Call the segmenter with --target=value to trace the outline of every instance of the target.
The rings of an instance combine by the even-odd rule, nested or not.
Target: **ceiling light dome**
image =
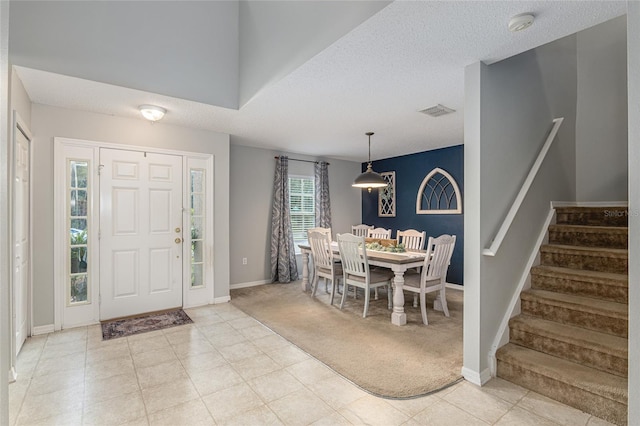
[[[372,188],[379,188],[386,187],[388,184],[386,180],[372,169],[371,157],[370,152],[370,142],[371,136],[375,133],[371,132],[366,133],[369,139],[369,155],[367,168],[365,172],[361,174],[354,180],[353,187],[364,188],[371,192]]]
[[[533,24],[534,20],[534,16],[528,12],[523,14],[517,15],[511,18],[509,22],[508,27],[511,32],[516,32],[521,31],[528,28]]]
[[[144,118],[152,122],[158,121],[163,118],[163,117],[167,111],[163,108],[158,106],[150,105],[139,105],[139,109]]]

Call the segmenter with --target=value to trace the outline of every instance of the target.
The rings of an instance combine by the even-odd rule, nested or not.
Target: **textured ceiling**
[[[136,106],[147,102],[165,107],[169,111],[161,123],[208,129],[231,134],[233,143],[356,161],[366,161],[367,149],[366,131],[372,131],[372,159],[385,158],[463,143],[464,67],[479,60],[490,63],[506,58],[621,15],[626,12],[626,3],[613,1],[467,1],[395,1],[284,77],[268,86],[239,110],[235,110],[20,67],[18,72],[33,102],[122,116],[139,117]],[[506,29],[509,18],[524,11],[536,15],[534,26],[520,33],[511,33]],[[457,110],[453,114],[433,119],[417,111],[439,103]]]

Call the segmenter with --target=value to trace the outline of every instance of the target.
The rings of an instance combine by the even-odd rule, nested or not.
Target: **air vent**
[[[423,113],[432,117],[437,117],[455,112],[456,111],[452,109],[444,106],[440,104],[420,111],[419,112]]]

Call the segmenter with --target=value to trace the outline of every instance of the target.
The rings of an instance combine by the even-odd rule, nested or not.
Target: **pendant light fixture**
[[[366,171],[357,177],[352,185],[354,187],[363,188],[367,188],[368,192],[371,192],[372,188],[379,188],[386,187],[388,184],[384,178],[372,169],[370,144],[371,136],[375,133],[371,132],[366,133],[369,139],[369,152],[368,163]]]

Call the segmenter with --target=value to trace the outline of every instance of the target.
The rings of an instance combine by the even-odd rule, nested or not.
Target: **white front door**
[[[14,162],[14,175],[13,226],[14,244],[13,251],[14,259],[13,296],[16,354],[17,356],[28,334],[27,326],[29,291],[28,293],[30,274],[30,252],[29,245],[30,225],[29,220],[30,196],[29,141],[20,130],[16,128],[16,140]]]
[[[183,207],[182,158],[180,156],[101,148],[100,153],[100,320],[102,320],[173,308],[182,306],[182,245]]]

